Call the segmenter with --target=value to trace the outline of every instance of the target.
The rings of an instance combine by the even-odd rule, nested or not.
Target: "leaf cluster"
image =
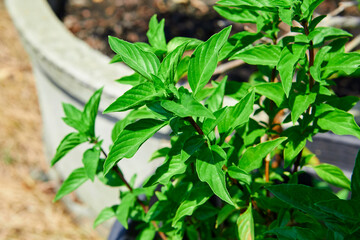
[[[331,89],[334,76],[351,75],[360,67],[360,53],[344,53],[344,46],[351,35],[340,29],[329,27],[316,27],[325,16],[313,17],[313,12],[323,0],[219,0],[214,7],[220,15],[234,22],[256,24],[256,30],[231,33],[230,25],[203,42],[192,38],[177,37],[166,43],[164,32],[164,20],[158,21],[156,14],[150,21],[147,35],[149,43],[132,43],[110,36],[109,43],[116,55],[111,62],[122,62],[134,70],[134,74],[116,80],[122,84],[129,84],[133,86],[105,109],[104,113],[130,111],[126,117],[115,124],[112,134],[112,144],[107,155],[102,146],[102,141],[95,135],[94,126],[102,89],[96,91],[82,111],[68,104],[63,104],[65,115],[64,122],[76,130],[65,137],[60,144],[52,161],[52,166],[77,145],[87,142],[92,145],[84,153],[82,161],[84,166],[73,171],[60,188],[56,196],[55,201],[73,191],[86,181],[97,178],[105,184],[115,187],[120,187],[120,204],[104,208],[95,221],[94,226],[114,217],[127,228],[129,219],[138,223],[139,239],[286,239],[358,239],[360,234],[360,152],[350,181],[338,166],[320,162],[316,156],[306,148],[306,144],[318,133],[330,131],[338,135],[352,135],[360,139],[360,129],[349,110],[359,101],[357,97],[350,96],[339,98]],[[134,187],[135,176],[128,182],[117,165],[123,158],[132,158],[144,142],[166,126],[170,127],[170,146],[157,150],[149,159],[164,158],[163,164],[139,188]],[[225,73],[214,74],[219,64],[233,60],[242,60],[247,64],[257,66],[257,70],[245,84],[229,80]],[[302,178],[310,167],[317,177],[310,186],[302,184]],[[281,35],[279,25],[282,21],[290,26],[292,34]],[[341,188],[336,194],[331,186]],[[182,81],[187,79],[188,87],[183,86]],[[224,104],[231,98],[235,104]]]

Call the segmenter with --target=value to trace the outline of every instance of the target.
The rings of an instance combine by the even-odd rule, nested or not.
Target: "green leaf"
[[[105,161],[105,159],[100,159],[97,170],[97,175],[96,175],[99,181],[100,181],[104,184],[111,187],[116,187],[123,186],[125,185],[123,181],[119,178],[118,171],[122,172],[121,171],[120,169],[115,170],[113,167],[105,176],[103,170],[103,165]]]
[[[52,166],[58,162],[61,159],[71,150],[82,143],[86,142],[87,140],[88,139],[84,136],[78,133],[71,133],[64,137],[64,138],[60,143],[56,151],[55,155],[51,161],[51,166]]]
[[[273,67],[276,66],[280,58],[281,49],[279,46],[275,45],[265,45],[261,44],[256,46],[240,52],[233,55],[229,60],[240,59],[249,64],[254,65],[264,65]]]
[[[290,166],[295,160],[295,159],[298,155],[304,148],[305,147],[308,136],[308,134],[301,131],[303,130],[298,126],[293,126],[295,127],[289,128],[286,132],[285,130],[285,134],[288,138],[288,141],[285,146],[284,153],[284,167],[286,168]]]
[[[135,120],[149,118],[154,118],[155,116],[155,114],[147,109],[145,108],[140,108],[142,109],[137,109],[132,111],[128,114],[127,114],[125,118],[122,119],[115,123],[111,135],[112,140],[114,143],[119,135],[127,125],[135,121]]]
[[[94,228],[95,228],[100,224],[110,219],[111,218],[115,217],[115,213],[118,206],[119,205],[113,205],[115,206],[107,207],[105,208],[101,210],[101,211],[98,215],[94,222],[93,227]]]
[[[308,167],[312,167],[320,178],[329,183],[335,186],[351,190],[350,184],[351,184],[350,180],[346,177],[342,170],[336,166],[329,164],[324,163],[319,165],[315,166],[308,165]]]
[[[330,98],[325,102],[329,105],[335,108],[342,110],[346,112],[353,108],[360,99],[359,97],[355,96],[351,96],[339,97],[335,96]]]
[[[356,158],[355,164],[352,175],[351,180],[351,189],[352,193],[351,195],[351,199],[359,199],[360,197],[360,149],[359,151]]]
[[[177,69],[177,67],[183,55],[187,45],[187,43],[183,43],[185,44],[180,45],[164,58],[159,68],[159,73],[162,77],[162,79],[166,82],[171,84],[175,82],[175,77]]]
[[[215,119],[215,117],[210,110],[203,106],[201,103],[194,99],[194,97],[183,88],[179,88],[180,96],[180,103],[176,103],[175,101],[170,100],[166,100],[161,102],[161,106],[165,109],[171,112],[180,117],[187,117],[191,116],[198,117],[203,117]]]
[[[88,131],[89,127],[89,126],[82,121],[82,117],[83,113],[72,105],[71,104],[63,103],[63,109],[66,117],[62,118],[65,123],[69,126],[72,127],[82,133],[86,133]]]
[[[225,89],[225,95],[226,95],[233,98],[233,99],[240,100],[246,96],[249,92],[249,88],[250,90],[251,86],[249,83],[245,82],[239,82],[231,81],[227,81]]]
[[[91,181],[94,181],[94,177],[95,177],[99,161],[100,157],[100,151],[99,147],[95,146],[94,148],[86,150],[83,155],[82,161],[87,175],[90,180],[91,178]]]
[[[218,33],[213,35],[210,39],[203,43],[198,46],[195,50],[190,60],[188,72],[188,81],[191,88],[195,96],[208,82],[216,68],[218,61],[218,55],[220,50],[227,40],[231,30],[231,25]]]
[[[230,205],[225,205],[220,211],[217,216],[215,228],[219,228],[217,227],[225,221],[225,220],[229,219],[229,216],[237,209],[234,206]]]
[[[352,135],[360,139],[360,129],[358,125],[356,123],[353,115],[344,111],[335,108],[331,111],[329,111],[322,114],[318,117],[318,121],[317,122],[318,126],[324,130],[329,130],[333,132],[338,135]]]
[[[118,54],[116,54],[111,60],[109,63],[112,64],[112,63],[123,62],[123,61],[120,55]]]
[[[77,120],[81,120],[82,112],[78,109],[72,105],[67,103],[62,103],[63,108],[65,115],[67,118],[71,118]]]
[[[356,71],[359,68],[360,64],[360,53],[343,53],[341,54],[337,54],[331,58],[328,62],[328,63],[323,69],[325,70],[324,75],[327,75],[336,72],[342,71],[346,74],[349,75]]]
[[[112,103],[107,109],[105,109],[104,113],[117,112],[125,111],[134,108],[139,107],[144,105],[150,101],[160,98],[162,94],[157,92],[156,91],[153,83],[149,82],[145,82],[132,88],[126,92]]]
[[[284,47],[284,48],[281,52],[280,58],[278,64],[277,63],[277,68],[279,72],[284,91],[287,97],[289,95],[292,84],[293,76],[295,68],[296,63],[302,58],[304,57],[306,49],[306,45],[303,45],[291,44]]]
[[[238,234],[239,239],[243,240],[255,240],[255,233],[254,219],[252,213],[252,204],[250,203],[247,209],[244,213],[241,214],[237,220]]]
[[[314,204],[321,201],[328,200],[337,199],[337,197],[329,191],[317,188],[313,188],[308,186],[297,184],[279,184],[281,185],[276,185],[265,187],[269,190],[278,198],[286,203],[290,204],[292,206],[305,212],[318,218],[323,218],[327,216]]]
[[[186,50],[190,50],[194,49],[204,41],[199,40],[195,38],[181,37],[174,37],[168,42],[167,47],[168,52],[171,52],[179,46],[185,43],[187,43],[186,48]]]
[[[157,168],[156,171],[144,185],[144,187],[148,187],[158,183],[165,185],[166,184],[170,181],[173,176],[184,173],[186,170],[187,166],[181,157],[181,155],[177,155],[167,159],[164,163],[164,164]]]
[[[315,57],[315,60],[313,66],[310,67],[310,72],[315,81],[320,82],[321,82],[322,77],[321,74],[321,66],[324,60],[327,53],[331,48],[328,46],[321,48],[317,53]]]
[[[136,240],[152,240],[154,239],[157,232],[152,226],[147,227],[149,228],[142,229],[142,230],[136,238]]]
[[[251,175],[247,172],[236,166],[232,166],[228,167],[228,173],[230,177],[248,185],[250,185],[252,181]]]
[[[246,149],[245,153],[242,156],[239,161],[238,167],[247,172],[260,168],[262,166],[263,160],[266,156],[266,155],[270,153],[278,146],[287,139],[286,137],[282,137],[274,140],[264,142],[259,144],[254,147],[250,147]]]
[[[151,161],[159,158],[164,157],[169,154],[170,150],[170,148],[169,147],[165,147],[160,149],[159,149],[154,152],[153,153],[150,158],[149,161]]]
[[[134,206],[136,202],[136,197],[135,195],[131,193],[127,193],[124,197],[121,197],[121,202],[117,209],[115,213],[115,216],[120,223],[127,229],[128,229],[128,219],[130,211]]]
[[[212,95],[206,100],[205,104],[207,104],[210,111],[214,112],[221,108],[223,104],[223,101],[225,92],[225,88],[227,80],[227,76],[225,76],[220,83],[216,88]]]
[[[106,175],[113,166],[123,158],[131,158],[137,151],[143,143],[163,127],[168,123],[161,121],[153,119],[142,119],[138,121],[133,123],[132,123],[125,127],[125,128],[118,137],[110,151],[109,155],[105,162],[104,167],[104,174]]]
[[[56,201],[60,199],[66,195],[74,191],[75,190],[88,180],[88,177],[84,168],[78,168],[73,171],[63,183],[57,193],[54,199],[54,201]]]
[[[188,68],[190,60],[190,56],[185,56],[179,63],[177,67],[177,69],[175,75],[175,79],[174,77],[175,82],[178,82],[180,78],[184,77],[186,75]]]
[[[284,102],[285,104],[286,97],[283,89],[281,83],[265,83],[261,84],[257,84],[254,88],[256,93],[263,95],[268,98],[275,102],[275,103],[279,108]]]
[[[230,109],[226,112],[225,121],[223,121],[218,124],[219,132],[219,133],[230,132],[234,129],[249,121],[249,118],[253,111],[253,106],[255,99],[255,92],[253,91],[249,93],[243,98],[234,106],[227,108]]]
[[[315,9],[325,0],[303,0],[300,8],[302,13],[301,21],[303,19],[304,19],[308,21],[312,19],[311,18]]]
[[[100,88],[91,96],[89,100],[85,105],[82,117],[83,122],[87,123],[87,124],[89,127],[89,134],[91,137],[95,137],[95,122],[98,111],[100,101],[103,89],[104,88]]]
[[[294,124],[295,124],[301,115],[307,110],[310,105],[314,103],[317,95],[317,93],[312,93],[306,94],[296,93],[298,94],[294,94],[290,95],[289,103],[291,111],[291,119],[293,123]]]
[[[360,205],[358,201],[356,200],[350,200],[334,199],[332,200],[322,201],[315,204],[318,207],[324,211],[332,215],[334,215],[340,219],[343,220],[360,224],[360,214],[359,216],[360,209]]]
[[[319,27],[314,30],[308,35],[309,40],[312,40],[314,45],[317,46],[315,45],[323,44],[323,42],[329,40],[344,37],[352,37],[352,34],[349,33],[341,29],[336,28],[332,27]]]
[[[202,148],[199,153],[199,155],[196,161],[196,171],[201,181],[208,183],[213,192],[220,198],[229,204],[234,205],[234,204],[226,187],[225,177],[225,173],[222,169],[223,164],[226,159],[226,155],[220,147],[216,146],[212,146],[211,150],[207,147]],[[220,148],[221,150],[217,149]]]
[[[212,192],[208,185],[201,183],[198,182],[190,191],[189,195],[182,202],[176,212],[175,216],[172,221],[172,226],[175,226],[179,220],[185,216],[191,216],[197,208],[203,204],[212,196]]]
[[[109,43],[112,50],[121,56],[123,60],[128,66],[141,75],[151,81],[152,79],[151,74],[156,74],[159,68],[160,63],[157,57],[154,53],[145,51],[133,44],[117,38],[109,36]]]
[[[246,9],[233,8],[215,5],[214,7],[213,7],[218,14],[227,19],[234,22],[241,23],[256,23],[256,22],[258,15],[255,11],[250,11]]]
[[[149,22],[149,29],[146,34],[151,45],[153,47],[159,50],[163,50],[165,53],[167,49],[167,47],[164,30],[165,19],[162,19],[159,23],[157,20],[157,16],[156,14],[152,16]]]
[[[266,233],[276,234],[279,239],[290,240],[295,240],[300,239],[298,240],[314,239],[318,239],[315,234],[311,229],[294,226],[289,227],[287,226],[280,228],[276,228],[272,229]]]
[[[146,81],[147,80],[138,73],[136,71],[134,74],[127,76],[121,77],[120,79],[114,80],[117,82],[121,84],[127,84],[132,86],[136,86]]]

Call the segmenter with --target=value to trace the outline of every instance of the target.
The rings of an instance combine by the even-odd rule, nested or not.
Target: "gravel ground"
[[[62,203],[51,203],[55,195],[54,182],[47,180],[46,173],[49,167],[44,156],[41,135],[41,119],[37,99],[35,85],[30,63],[22,46],[19,41],[17,34],[5,9],[3,0],[0,0],[0,190],[0,239],[9,240],[35,240],[56,239],[101,239],[95,231],[88,225],[79,226],[74,219],[66,210]]]

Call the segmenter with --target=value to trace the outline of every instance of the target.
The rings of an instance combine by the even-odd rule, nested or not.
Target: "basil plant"
[[[95,92],[82,111],[69,104],[64,104],[64,122],[75,130],[62,140],[51,163],[55,164],[72,149],[86,141],[91,147],[83,153],[83,167],[74,170],[63,183],[56,195],[56,201],[88,181],[97,178],[107,185],[120,188],[119,204],[105,207],[96,218],[94,226],[114,217],[127,229],[130,218],[136,225],[139,239],[244,239],[325,239],[329,240],[360,239],[360,153],[357,158],[350,181],[338,166],[321,162],[305,145],[317,134],[330,131],[338,135],[352,135],[360,139],[360,129],[349,110],[360,100],[357,96],[338,97],[332,89],[335,78],[356,74],[360,64],[360,54],[356,52],[345,52],[344,47],[352,35],[345,31],[334,27],[319,27],[326,15],[314,16],[314,11],[323,0],[220,0],[213,7],[219,14],[230,21],[249,24],[248,30],[233,33],[230,25],[204,41],[193,38],[176,37],[167,42],[164,32],[164,19],[159,22],[156,15],[151,18],[147,35],[149,43],[132,43],[110,36],[109,43],[116,55],[111,62],[122,62],[134,70],[134,74],[118,79],[119,83],[133,86],[107,107],[103,114],[128,111],[128,115],[114,125],[112,136],[113,143],[109,150],[103,147],[101,137],[95,133],[95,121],[101,96],[102,88]],[[171,129],[169,147],[158,149],[149,159],[162,157],[164,161],[140,187],[135,186],[132,180],[125,178],[117,163],[123,159],[132,157],[145,141],[166,126]],[[227,77],[228,71],[241,63],[253,65],[257,68],[246,83]],[[302,179],[311,168],[313,183],[304,185]],[[285,32],[280,28],[289,28],[290,32]]]

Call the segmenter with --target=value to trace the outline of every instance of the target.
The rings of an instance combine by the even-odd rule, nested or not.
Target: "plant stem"
[[[293,174],[297,172],[298,170],[299,165],[300,167],[300,161],[302,157],[302,154],[303,150],[301,150],[299,154],[297,156],[295,161],[294,166],[292,173]]]
[[[268,182],[270,181],[269,174],[270,176],[269,170],[270,172],[270,163],[271,157],[270,159],[270,154],[268,154],[265,158],[265,181]]]
[[[310,68],[313,66],[314,62],[315,55],[314,50],[313,41],[310,41],[309,46],[309,66],[308,70],[309,80],[309,86],[310,92],[313,87],[315,83],[315,82],[310,72]],[[300,162],[302,157],[302,154],[303,150],[301,150],[297,156],[295,161],[294,166],[292,173],[294,173],[298,171],[298,167],[300,166]],[[306,35],[308,36],[309,34],[308,24],[307,22],[303,22],[302,24]],[[307,110],[307,113],[310,114],[312,106],[310,105]]]
[[[308,73],[309,77],[309,86],[310,90],[311,90],[315,83],[313,78],[310,73],[310,68],[314,65],[314,61],[315,55],[314,50],[313,41],[310,41],[309,45],[309,69]],[[302,24],[304,28],[305,33],[308,37],[309,33],[308,24],[307,22],[303,22]]]
[[[185,120],[189,122],[195,129],[199,134],[200,135],[204,135],[203,131],[202,130],[198,124],[196,123],[192,117],[186,117]]]
[[[117,165],[113,166],[112,171],[113,169],[124,183],[130,192],[133,192],[133,188],[131,187],[129,183],[125,178],[120,169]],[[167,238],[165,234],[162,232],[157,230],[160,229],[155,221],[151,221],[152,225],[154,226],[162,240],[167,240]],[[137,196],[136,199],[136,200],[142,208],[144,210],[145,214],[149,211],[149,207],[142,202]],[[101,148],[101,151],[105,157],[106,159],[107,157],[107,155],[103,148]]]

